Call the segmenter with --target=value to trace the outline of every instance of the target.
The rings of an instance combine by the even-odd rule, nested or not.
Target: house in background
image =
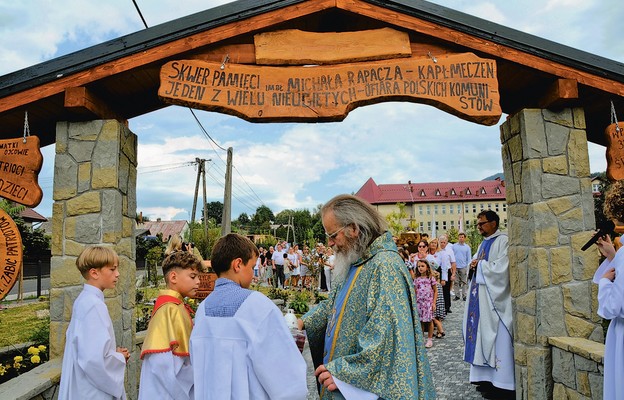
[[[187,221],[183,220],[165,221],[158,219],[155,221],[146,221],[138,224],[135,231],[138,236],[156,236],[161,233],[163,242],[167,243],[170,237],[177,234],[184,238],[189,229],[189,225]]]
[[[501,228],[505,229],[507,225],[507,208],[505,184],[504,180],[499,177],[493,180],[448,182],[414,183],[409,182],[398,184],[377,184],[372,177],[357,191],[356,195],[372,204],[384,217],[398,210],[397,203],[404,203],[407,214],[407,219],[404,226],[415,226],[418,231],[433,236],[445,233],[451,228],[455,228],[461,232],[471,228],[477,218],[478,213],[484,210],[491,209],[499,215]]]
[[[20,215],[27,225],[33,229],[40,228],[45,228],[41,225],[48,222],[48,219],[43,216],[34,210],[30,208],[25,208],[20,214]]]

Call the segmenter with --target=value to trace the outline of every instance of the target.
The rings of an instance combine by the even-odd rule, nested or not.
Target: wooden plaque
[[[232,114],[252,122],[278,122],[291,121],[308,122],[341,121],[356,107],[386,101],[408,101],[429,104],[466,120],[486,125],[495,125],[500,118],[501,112],[495,61],[478,57],[471,53],[439,56],[435,61],[428,58],[409,58],[325,66],[297,67],[275,67],[217,63],[199,60],[182,60],[170,62],[161,67],[159,95],[165,102],[195,108]]]
[[[381,28],[372,30],[349,32],[309,32],[293,29],[262,33],[255,35],[254,40],[256,60],[256,64],[277,65],[336,64],[342,62],[346,62],[387,59],[411,56],[412,52],[408,33],[390,28]]]
[[[5,211],[0,209],[0,301],[9,293],[17,280],[22,267],[22,241],[21,236],[16,224],[12,219]]]
[[[38,184],[38,174],[42,166],[43,159],[40,149],[40,142],[38,137],[34,136],[28,136],[24,144],[24,138],[19,138],[4,140],[0,140],[0,197],[4,198],[29,207],[36,207],[41,201],[43,193]]]
[[[617,126],[619,126],[619,132],[616,128],[615,123],[608,126],[605,131],[607,142],[606,152],[607,166],[606,174],[609,179],[613,181],[624,179],[624,122],[618,122]]]
[[[215,282],[217,278],[216,273],[212,272],[206,273],[199,273],[200,282],[198,290],[196,292],[195,299],[202,300],[206,298],[214,290]]]

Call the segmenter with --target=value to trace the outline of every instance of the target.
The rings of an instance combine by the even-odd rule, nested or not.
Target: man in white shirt
[[[277,247],[272,256],[272,260],[275,267],[274,286],[283,288],[284,286],[285,275],[284,272],[284,256],[285,252],[281,244],[278,244]]]
[[[452,249],[448,244],[448,239],[447,235],[443,234],[439,238],[440,251],[445,253],[445,256],[449,263],[450,267],[450,271],[447,284],[443,286],[443,292],[446,311],[447,313],[451,313],[451,290],[452,284],[455,279],[456,275],[456,262],[455,255]]]

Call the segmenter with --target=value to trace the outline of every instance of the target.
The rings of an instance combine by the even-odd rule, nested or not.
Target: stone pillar
[[[580,249],[589,238],[595,223],[584,114],[583,109],[565,109],[557,113],[546,110],[526,109],[509,118],[501,127],[502,156],[507,189],[509,237],[510,278],[514,310],[516,381],[518,398],[536,400],[553,398],[552,359],[547,337],[558,336],[580,337],[599,341],[604,339],[597,314],[596,287],[590,282],[598,263],[598,252],[594,248],[582,253]]]
[[[134,316],[136,271],[134,231],[136,208],[137,137],[124,125],[115,120],[99,120],[86,122],[73,123],[61,122],[57,123],[54,186],[53,223],[50,304],[50,357],[62,356],[65,343],[65,332],[70,321],[73,302],[82,289],[83,279],[75,265],[77,257],[84,248],[90,245],[101,244],[114,249],[119,256],[120,277],[115,290],[106,290],[104,294],[114,327],[117,345],[133,349],[135,330]],[[135,397],[137,378],[129,363],[126,385],[130,399]]]

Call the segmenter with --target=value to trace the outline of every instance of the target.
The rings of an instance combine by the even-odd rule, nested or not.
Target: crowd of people
[[[322,243],[317,243],[312,250],[306,245],[291,244],[286,241],[280,241],[275,246],[271,246],[267,249],[259,247],[259,256],[254,267],[254,277],[253,282],[264,286],[279,288],[305,289],[314,289],[324,292],[331,291],[332,273],[334,268],[335,256],[332,247],[327,247]]]
[[[489,209],[478,214],[477,229],[484,239],[473,256],[462,232],[457,243],[450,245],[447,236],[420,239],[411,253],[408,246],[396,245],[383,218],[371,205],[352,195],[339,195],[320,209],[328,247],[319,244],[312,249],[282,242],[267,250],[257,248],[249,239],[233,233],[220,238],[213,250],[211,264],[218,276],[213,293],[200,304],[194,319],[182,300],[198,289],[201,262],[187,249],[172,250],[162,264],[167,288],[158,295],[141,354],[143,361],[139,391],[139,399],[304,399],[307,395],[306,365],[280,310],[259,291],[248,290],[253,280],[273,286],[297,288],[318,287],[329,291],[328,298],[298,319],[298,329],[306,331],[321,399],[434,399],[436,394],[427,355],[434,338],[444,339],[444,320],[454,301],[465,302],[462,332],[464,339],[463,359],[470,365],[470,380],[486,398],[515,398],[513,330],[507,235],[499,230],[499,216]],[[119,276],[117,255],[107,247],[95,246],[87,248],[75,263],[87,283],[76,301],[67,333],[59,399],[107,398],[124,399],[124,367],[130,355],[127,349],[118,348],[102,292],[115,286]],[[606,339],[604,398],[620,398],[623,392],[616,382],[622,371],[622,304],[621,251],[617,251],[607,235],[596,242],[605,259],[593,278],[598,285],[599,315],[613,319]],[[605,211],[618,227],[624,225],[624,184],[618,182],[606,196]]]

